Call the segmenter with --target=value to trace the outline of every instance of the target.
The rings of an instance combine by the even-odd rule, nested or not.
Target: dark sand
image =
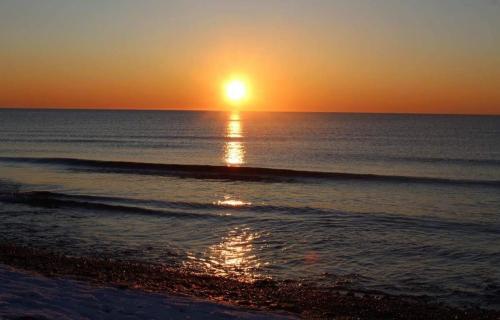
[[[68,277],[88,281],[97,285],[113,286],[125,289],[138,289],[143,291],[200,298],[262,310],[282,310],[294,313],[306,318],[367,319],[500,319],[500,312],[480,309],[460,309],[427,301],[423,298],[395,296],[372,292],[355,292],[339,288],[323,288],[292,281],[261,280],[251,283],[209,275],[196,274],[185,270],[158,265],[129,261],[119,261],[102,258],[74,257],[56,253],[46,250],[23,247],[2,242],[0,246],[0,262],[13,267],[42,274],[51,277]]]

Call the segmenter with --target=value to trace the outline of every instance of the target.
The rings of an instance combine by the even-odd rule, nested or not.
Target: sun
[[[224,94],[227,101],[232,104],[240,104],[248,99],[248,85],[244,80],[240,79],[231,79],[225,83],[224,88]]]

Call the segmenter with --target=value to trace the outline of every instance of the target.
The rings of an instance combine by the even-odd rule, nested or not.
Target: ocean
[[[0,115],[0,241],[48,249],[76,256],[94,256],[167,265],[192,272],[218,275],[250,282],[259,279],[290,280],[399,295],[426,296],[434,300],[461,306],[477,305],[500,310],[500,116],[474,116],[302,113],[52,110],[18,110],[2,109]]]

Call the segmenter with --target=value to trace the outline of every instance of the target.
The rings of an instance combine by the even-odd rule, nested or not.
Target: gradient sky
[[[500,115],[500,2],[493,0],[344,0],[256,0],[250,1],[229,0],[169,1],[141,0],[0,0],[0,107],[76,107],[109,108],[220,109],[227,108],[221,98],[221,82],[232,74],[243,74],[251,80],[252,98],[245,108],[253,110],[359,112],[483,113]]]

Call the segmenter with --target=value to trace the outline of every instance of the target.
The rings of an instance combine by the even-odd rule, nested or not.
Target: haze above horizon
[[[297,0],[256,2],[233,0],[193,1],[139,1],[0,0],[0,107],[37,107],[148,109],[193,109],[226,110],[232,108],[220,88],[236,74],[251,86],[251,97],[239,109],[255,111],[296,111],[396,113],[500,114],[500,2],[493,0],[407,0],[355,1]]]

